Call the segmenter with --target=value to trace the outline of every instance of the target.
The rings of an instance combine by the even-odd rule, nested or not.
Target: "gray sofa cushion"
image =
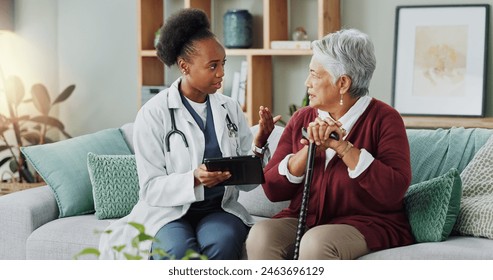
[[[470,260],[493,259],[493,240],[488,239],[462,236],[453,236],[443,242],[432,242],[420,243],[412,245],[384,250],[372,253],[361,257],[362,260]]]
[[[124,135],[124,139],[128,146],[131,151],[132,154],[134,154],[133,143],[133,122],[132,122],[124,124],[120,128],[120,132],[121,130],[123,137]]]
[[[271,202],[266,196],[262,187],[260,185],[253,190],[249,192],[240,192],[238,200],[247,210],[250,214],[256,216],[269,218],[276,214],[289,205],[289,201],[277,202]]]
[[[0,259],[6,259],[13,260],[26,258],[26,241],[30,234],[39,227],[50,221],[55,220],[58,216],[58,209],[54,195],[51,189],[47,185],[5,195],[0,197]]]
[[[113,220],[98,220],[95,215],[91,214],[56,219],[35,230],[27,240],[26,259],[41,260],[45,259],[53,260],[72,259],[75,255],[85,248],[98,246],[100,235],[95,231],[103,231]],[[81,259],[96,259],[92,255],[85,257],[81,257]]]
[[[272,202],[267,198],[261,185],[251,191],[247,192],[240,192],[238,200],[247,210],[251,215],[259,217],[264,217],[269,218],[281,211],[284,208],[288,207],[290,201],[276,202]],[[269,147],[269,151],[275,151],[284,128],[276,125],[273,131],[268,139]],[[258,132],[258,125],[256,125],[251,127],[251,130],[254,135]],[[271,156],[269,153],[265,156]]]

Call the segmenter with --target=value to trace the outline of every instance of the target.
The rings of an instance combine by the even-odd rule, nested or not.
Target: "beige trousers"
[[[333,259],[340,260],[355,259],[370,252],[368,248],[364,237],[357,229],[352,226],[344,224],[328,224],[314,227],[308,230],[301,239],[298,259],[303,260],[326,260]],[[283,218],[281,219],[270,219],[257,222],[250,230],[246,243],[248,259],[255,260],[272,260],[293,259],[298,220],[294,218]]]

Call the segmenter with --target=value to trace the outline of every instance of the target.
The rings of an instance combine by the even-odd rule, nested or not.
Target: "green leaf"
[[[34,84],[31,89],[31,91],[33,99],[33,103],[37,110],[43,115],[47,116],[51,108],[51,102],[50,97],[46,88],[43,84],[37,83],[39,84]]]
[[[154,240],[154,237],[144,233],[142,233],[138,235],[138,238],[140,242],[146,241],[149,240]]]
[[[129,222],[128,224],[130,225],[139,231],[139,233],[145,233],[145,228],[142,224],[134,222]]]
[[[44,144],[53,143],[57,142],[57,140],[55,140],[49,137],[45,137],[44,140]]]
[[[25,93],[24,85],[23,84],[19,77],[15,76],[9,76],[5,82],[5,87],[7,99],[8,103],[15,106],[16,107],[21,103],[24,97]]]
[[[8,131],[11,122],[8,118],[1,114],[0,115],[0,134],[3,134],[7,129]]]
[[[39,132],[35,131],[27,131],[22,133],[21,132],[21,137],[31,144],[34,145],[35,145],[39,144],[40,140],[40,136]]]
[[[157,256],[161,258],[166,257],[167,255],[168,259],[170,257],[169,254],[162,249],[158,248],[154,249],[153,248],[151,255],[153,256]]]
[[[2,135],[7,131],[9,130],[9,127],[7,126],[0,126],[0,135]]]
[[[4,165],[6,163],[10,161],[13,157],[9,156],[9,157],[4,158],[1,160],[0,161],[0,167]]]
[[[17,160],[13,157],[12,156],[9,164],[9,166],[10,170],[14,173],[16,173],[18,170],[18,164]]]
[[[45,115],[47,116],[37,116],[30,119],[31,121],[48,125],[54,127],[58,128],[61,132],[62,131],[65,129],[64,124],[57,119],[53,117],[49,116]]]
[[[132,238],[131,243],[132,248],[138,248],[139,246],[139,241],[138,236],[134,236],[136,237]]]
[[[185,252],[185,256],[181,259],[184,260],[196,260],[198,259],[203,260],[207,260],[207,256],[203,255],[202,255],[191,249],[189,249]]]
[[[309,105],[309,95],[307,90],[307,94],[306,92],[305,96],[302,101],[301,107],[304,107]]]
[[[30,116],[28,115],[23,115],[18,117],[14,120],[19,121],[26,121],[30,119]]]
[[[73,92],[75,88],[75,85],[70,85],[61,93],[60,94],[55,100],[52,105],[54,105],[61,102],[65,101],[68,97],[70,97]]]
[[[121,245],[119,246],[113,246],[112,249],[117,252],[121,252],[126,246],[127,245]]]
[[[74,256],[74,259],[78,259],[80,256],[87,255],[95,255],[97,257],[101,256],[100,255],[100,251],[98,249],[94,248],[86,248]]]
[[[5,151],[3,150],[7,150],[13,146],[7,145],[0,145],[0,152]]]
[[[142,256],[138,255],[134,255],[126,253],[124,253],[125,258],[128,260],[141,260],[142,258]]]
[[[72,136],[64,130],[60,130],[61,133],[67,138],[72,138]]]

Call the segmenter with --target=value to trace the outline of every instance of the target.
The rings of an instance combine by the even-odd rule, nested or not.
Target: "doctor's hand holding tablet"
[[[281,119],[281,114],[273,118],[271,112],[268,107],[260,106],[259,111],[260,118],[258,124],[259,128],[252,144],[252,150],[256,156],[242,156],[226,158],[203,159],[207,164],[202,164],[194,171],[195,181],[195,186],[203,185],[205,187],[210,188],[224,182],[229,183],[240,184],[263,183],[263,175],[262,164],[260,159],[267,147],[267,140],[273,130],[276,123]]]

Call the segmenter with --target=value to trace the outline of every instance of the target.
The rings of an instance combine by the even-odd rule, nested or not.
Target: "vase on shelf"
[[[302,41],[307,40],[308,37],[307,34],[306,30],[302,27],[297,27],[293,33],[292,34],[292,40],[297,41]]]
[[[252,38],[253,34],[252,30],[253,22],[253,18],[248,10],[237,9],[227,10],[223,17],[224,37],[224,44],[226,48],[250,48],[252,45]]]

